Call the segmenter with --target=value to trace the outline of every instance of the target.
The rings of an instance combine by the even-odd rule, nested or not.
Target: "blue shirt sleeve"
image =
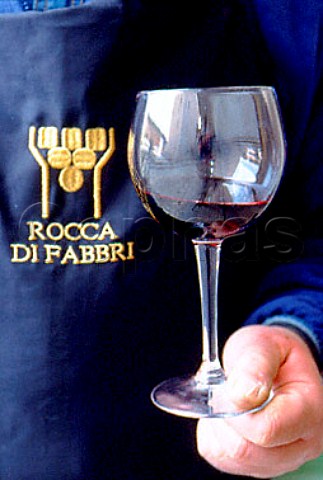
[[[278,97],[281,102],[287,142],[287,161],[285,174],[274,211],[277,215],[288,214],[301,226],[303,250],[296,260],[279,264],[266,276],[260,288],[254,311],[250,316],[247,323],[283,324],[298,331],[307,341],[321,367],[323,363],[323,139],[322,135],[323,115],[322,89],[323,47],[322,22],[323,4],[316,0],[296,0],[292,2],[279,0],[255,0],[256,7],[263,35],[274,64],[276,83]]]
[[[248,319],[247,324],[267,324],[284,325],[298,331],[307,342],[320,368],[323,368],[323,259],[317,259],[310,261],[299,261],[292,264],[280,266],[269,275],[262,286],[259,297],[258,306]]]

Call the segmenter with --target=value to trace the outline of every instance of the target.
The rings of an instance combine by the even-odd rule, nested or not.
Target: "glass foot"
[[[167,380],[155,387],[151,394],[152,402],[159,408],[169,413],[183,417],[194,418],[201,418],[205,417],[214,418],[227,418],[249,413],[254,413],[264,408],[270,402],[273,397],[273,391],[263,404],[251,409],[239,409],[229,398],[227,393],[226,382],[225,380],[217,384],[207,385],[199,382],[193,377],[180,377]]]

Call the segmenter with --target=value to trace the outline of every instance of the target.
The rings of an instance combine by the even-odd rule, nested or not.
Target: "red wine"
[[[206,232],[214,238],[222,238],[236,233],[242,229],[253,220],[258,217],[267,205],[269,201],[236,202],[222,202],[196,201],[185,199],[174,198],[157,194],[153,194],[146,191],[142,191],[140,196],[148,212],[160,223],[180,232],[187,231],[191,228],[199,230],[201,234]]]

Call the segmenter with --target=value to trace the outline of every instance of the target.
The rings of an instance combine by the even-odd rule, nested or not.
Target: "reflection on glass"
[[[273,187],[272,165],[263,166],[263,153],[275,157],[273,140],[259,126],[259,122],[268,122],[270,113],[265,103],[260,100],[257,90],[249,94],[235,95],[235,102],[228,102],[228,92],[224,89],[212,89],[204,90],[166,90],[161,97],[155,92],[151,92],[147,99],[142,118],[142,135],[140,140],[141,162],[141,181],[147,194],[153,197],[158,205],[178,220],[206,223],[203,217],[211,203],[255,203],[264,197],[268,197]]]

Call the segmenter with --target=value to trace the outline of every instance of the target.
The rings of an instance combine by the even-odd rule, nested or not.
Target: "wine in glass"
[[[193,240],[197,260],[202,312],[202,337],[203,351],[201,364],[195,375],[166,380],[152,391],[152,400],[157,406],[171,413],[192,418],[236,416],[246,411],[237,407],[228,399],[226,391],[226,378],[219,359],[217,332],[217,298],[220,252],[222,243],[225,238],[242,230],[263,212],[274,196],[282,175],[285,158],[285,145],[277,99],[274,89],[270,87],[225,87],[219,88],[184,89],[169,89],[140,92],[137,97],[136,109],[129,137],[129,167],[134,184],[141,200],[150,214],[159,222],[171,220],[175,228],[180,230],[192,224],[197,235]],[[263,407],[270,399],[247,412],[255,411]]]

